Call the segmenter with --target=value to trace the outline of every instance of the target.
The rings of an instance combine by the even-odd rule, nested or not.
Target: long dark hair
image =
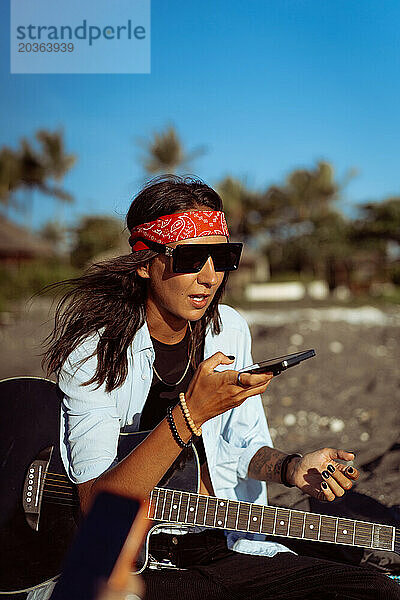
[[[122,385],[127,376],[128,368],[127,352],[138,330],[145,322],[147,288],[144,279],[137,274],[136,269],[152,260],[158,254],[150,250],[142,250],[91,265],[82,276],[55,284],[56,287],[65,285],[69,287],[57,305],[53,332],[46,338],[47,348],[42,361],[48,375],[58,373],[72,351],[91,335],[98,335],[97,347],[93,355],[97,355],[97,367],[93,377],[84,385],[95,384],[99,387],[105,383],[105,390],[109,392]],[[166,175],[152,180],[143,188],[133,201],[127,214],[127,229],[131,229],[136,225],[155,220],[161,216],[206,206],[214,210],[222,210],[222,201],[217,192],[198,179]],[[221,325],[218,307],[229,273],[225,273],[223,280],[204,316],[192,325],[192,344],[195,349],[201,346],[206,329],[210,325],[213,334],[219,334]],[[193,352],[195,368],[200,353]]]

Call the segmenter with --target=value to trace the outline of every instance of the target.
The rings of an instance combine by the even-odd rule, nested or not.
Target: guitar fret
[[[169,517],[169,521],[176,522],[178,521],[178,517],[181,498],[181,496],[182,492],[178,491],[174,491],[173,493],[171,510],[170,513]]]
[[[390,526],[383,525],[377,524],[373,524],[373,548],[378,548],[384,550],[394,550],[394,528]]]
[[[307,513],[305,519],[304,534],[304,538],[312,540],[318,540],[319,534],[320,519],[320,515],[315,514],[311,513]]]
[[[250,505],[244,502],[240,502],[239,507],[237,522],[237,529],[241,531],[246,531],[248,528],[249,519],[250,511]]]
[[[304,513],[297,511],[291,510],[290,513],[291,513],[290,518],[289,531],[288,536],[296,538],[302,538],[303,536],[305,517]]]
[[[276,525],[277,513],[277,509],[275,509],[274,521],[273,526],[273,532],[275,535]]]
[[[287,536],[289,522],[288,524],[289,509],[278,508],[276,512],[275,527],[275,534],[282,536]]]
[[[340,518],[338,520],[337,534],[336,537],[336,542],[342,544],[352,544],[353,539],[354,521],[348,519]]]
[[[228,502],[223,500],[218,500],[217,507],[217,509],[215,517],[215,526],[218,527],[224,527],[227,514]]]
[[[235,501],[229,500],[228,505],[225,526],[226,528],[231,530],[236,529],[237,518],[239,506],[239,502]]]
[[[357,521],[355,525],[355,530],[354,543],[359,546],[367,547],[371,547],[373,542],[373,524],[365,522],[361,522]]]
[[[156,512],[159,500],[160,493],[160,489],[158,489],[157,494],[155,500],[153,516],[154,519],[155,512]]]
[[[163,509],[166,491],[167,490],[161,489],[160,489],[158,497],[158,500],[154,518],[156,520],[162,520],[163,513]]]
[[[163,512],[163,520],[169,520],[172,502],[173,491],[171,490],[167,490],[165,497]]]
[[[206,507],[207,498],[204,496],[200,496],[198,500],[197,512],[196,513],[195,523],[198,525],[204,525],[204,522]]]
[[[239,512],[241,504],[242,503],[238,502],[236,518],[235,525],[235,529],[239,528],[238,527],[238,524]]]
[[[268,534],[272,535],[274,533],[275,523],[276,512],[276,508],[264,506],[262,521],[261,533]]]
[[[337,517],[326,516],[322,515],[321,518],[319,539],[320,541],[331,542],[335,542],[336,538]]]
[[[252,505],[251,508],[249,522],[249,531],[257,533],[260,532],[262,520],[262,506]]]
[[[185,492],[182,492],[181,497],[180,510],[179,508],[178,520],[179,522],[184,523],[186,522],[186,516],[189,499],[189,493]]]
[[[205,521],[205,525],[211,526],[215,526],[215,520],[217,505],[217,499],[212,497],[209,497],[207,507]]]
[[[150,519],[154,519],[155,510],[155,506],[158,499],[158,490],[156,487],[151,493],[149,499],[149,505],[147,517]]]
[[[190,524],[194,524],[196,513],[198,497],[194,494],[190,494],[189,498],[187,516],[186,522]]]

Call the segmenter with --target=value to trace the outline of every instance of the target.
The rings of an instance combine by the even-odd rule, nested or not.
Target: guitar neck
[[[398,550],[398,531],[392,526],[378,524],[332,516],[327,516],[290,509],[260,505],[237,501],[219,499],[214,497],[160,488],[152,490],[147,517],[151,519],[184,525],[194,525],[285,537],[310,540],[385,550]]]

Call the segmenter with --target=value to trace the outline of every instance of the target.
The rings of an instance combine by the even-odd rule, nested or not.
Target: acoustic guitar
[[[62,393],[54,383],[48,380],[28,377],[0,381],[0,394],[4,418],[0,426],[0,479],[2,488],[0,496],[0,541],[3,568],[0,574],[0,595],[28,591],[59,574],[61,564],[74,536],[79,518],[79,506],[76,488],[69,480],[63,467],[59,451],[60,405]],[[391,526],[270,506],[266,506],[206,496],[199,494],[199,465],[196,451],[193,447],[180,456],[157,487],[152,492],[147,508],[147,517],[155,522],[149,531],[136,564],[138,573],[143,571],[149,560],[149,538],[155,530],[166,525],[177,526],[198,526],[264,534],[268,536],[278,536],[400,552],[400,530]],[[119,438],[118,459],[123,459],[149,432],[134,433],[123,431]]]

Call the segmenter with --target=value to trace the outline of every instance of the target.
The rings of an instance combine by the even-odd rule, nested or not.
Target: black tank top
[[[161,382],[154,372],[151,386],[140,418],[140,431],[153,430],[166,415],[168,406],[174,406],[178,401],[180,392],[186,392],[194,373],[194,367],[190,364],[185,376],[179,384],[171,385]],[[181,378],[186,368],[188,362],[190,349],[189,345],[190,339],[190,331],[188,327],[184,338],[176,344],[165,344],[151,337],[155,353],[154,367],[163,381],[172,384]],[[194,441],[201,465],[206,462],[206,458],[203,440],[201,436]],[[202,362],[204,353],[204,341],[198,349],[198,360]]]

